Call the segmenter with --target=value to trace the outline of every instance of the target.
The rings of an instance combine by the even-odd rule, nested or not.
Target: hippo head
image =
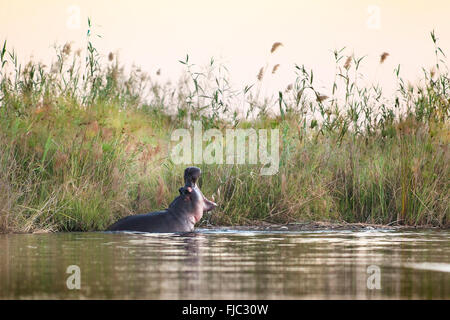
[[[173,205],[177,207],[179,211],[183,212],[194,224],[199,221],[204,213],[212,210],[217,207],[217,204],[207,199],[203,194],[197,184],[197,182],[201,174],[200,168],[196,167],[189,167],[185,169],[184,176],[185,186],[179,189],[180,195],[177,199],[179,200],[174,201]]]
[[[191,194],[192,199],[198,199],[198,201],[203,202],[203,212],[207,212],[212,210],[217,207],[217,204],[207,199],[203,194],[197,185],[197,182],[201,174],[200,168],[196,167],[189,167],[185,169],[184,176],[184,180],[185,184],[183,192],[187,194]]]

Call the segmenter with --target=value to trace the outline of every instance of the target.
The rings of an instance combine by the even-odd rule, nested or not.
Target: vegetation
[[[255,78],[255,84],[238,91],[230,87],[225,68],[214,61],[204,70],[190,63],[188,55],[182,62],[186,68],[186,76],[176,85],[158,83],[136,67],[126,74],[112,52],[104,63],[92,43],[90,29],[86,50],[72,52],[70,44],[56,48],[56,61],[49,67],[31,61],[22,67],[15,52],[8,50],[6,40],[0,50],[0,232],[102,230],[121,216],[157,210],[167,206],[173,199],[182,183],[183,166],[174,164],[169,156],[171,133],[177,128],[188,128],[193,120],[201,120],[204,128],[280,128],[281,156],[279,174],[261,177],[258,165],[200,165],[204,173],[201,182],[202,192],[219,203],[219,208],[202,219],[213,224],[250,224],[262,221],[283,223],[297,221],[338,221],[449,227],[449,133],[450,79],[444,56],[433,31],[431,36],[436,48],[436,64],[432,70],[424,70],[423,81],[416,85],[406,84],[400,75],[400,66],[393,72],[398,79],[398,91],[392,99],[387,99],[378,85],[367,87],[359,85],[361,58],[344,55],[344,49],[335,51],[336,80],[328,97],[315,90],[313,71],[296,65],[297,79],[274,99],[260,99],[260,87],[266,77],[275,72],[279,66],[263,67]],[[281,43],[275,43],[270,52],[277,50]],[[389,55],[383,52],[380,63]]]

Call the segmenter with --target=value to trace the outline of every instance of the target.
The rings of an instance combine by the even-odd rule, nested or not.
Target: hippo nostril
[[[182,195],[191,194],[192,192],[192,188],[188,186],[189,187],[184,186],[184,187],[179,188],[179,192],[181,196]]]

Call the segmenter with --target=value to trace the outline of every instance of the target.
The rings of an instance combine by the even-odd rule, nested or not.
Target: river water
[[[228,229],[213,230],[199,229],[193,234],[145,234],[96,232],[92,233],[16,234],[0,235],[0,299],[224,299],[450,299],[450,230],[405,231],[390,230],[290,232],[239,231]]]

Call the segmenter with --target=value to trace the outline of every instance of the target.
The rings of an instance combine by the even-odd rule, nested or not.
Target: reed
[[[435,46],[436,64],[430,71],[425,70],[421,85],[407,85],[401,77],[400,66],[394,71],[398,81],[398,91],[390,104],[379,86],[363,87],[358,82],[361,59],[350,54],[345,58],[344,49],[335,51],[336,78],[331,92],[320,92],[315,88],[314,73],[303,66],[296,66],[297,78],[275,99],[258,99],[259,89],[252,84],[241,90],[231,89],[226,69],[213,60],[204,70],[191,63],[188,56],[183,61],[187,73],[176,85],[162,84],[135,67],[126,75],[113,52],[103,58],[89,39],[87,48],[74,50],[71,43],[56,48],[56,59],[52,66],[31,62],[22,67],[15,51],[9,49],[5,40],[0,52],[0,231],[8,232],[75,231],[102,230],[117,217],[159,209],[168,206],[182,183],[183,166],[173,164],[169,157],[171,133],[174,129],[189,126],[193,120],[202,121],[204,128],[279,128],[281,133],[281,157],[279,173],[273,176],[259,176],[259,165],[201,165],[204,173],[200,183],[204,193],[219,203],[219,209],[204,217],[201,223],[224,224],[252,224],[264,222],[338,221],[449,227],[449,179],[449,104],[450,77],[436,36],[433,31],[430,35]],[[260,70],[257,80],[263,82],[265,74],[266,66]],[[277,42],[270,49],[271,54],[283,44]],[[380,63],[384,62],[388,54],[382,53]],[[279,65],[272,67],[273,75]]]

